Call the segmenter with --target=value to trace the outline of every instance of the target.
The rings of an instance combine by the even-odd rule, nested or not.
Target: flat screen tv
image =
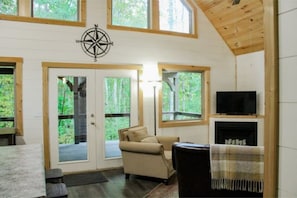
[[[256,95],[256,91],[220,91],[216,93],[216,113],[220,114],[235,115],[251,115],[256,114],[256,103],[257,99]]]

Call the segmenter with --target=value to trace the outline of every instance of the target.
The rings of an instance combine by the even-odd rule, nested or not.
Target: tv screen
[[[247,115],[256,114],[256,100],[257,102],[256,95],[256,91],[220,91],[216,93],[216,113],[220,114],[235,115]]]

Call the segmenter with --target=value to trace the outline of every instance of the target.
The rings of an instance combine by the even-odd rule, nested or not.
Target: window
[[[12,65],[6,64],[5,66],[1,66],[0,69],[0,93],[1,99],[0,120],[0,127],[3,128],[7,127],[11,128],[14,127],[15,107],[15,102],[14,97],[15,87],[14,70],[14,66]]]
[[[112,3],[112,11],[113,15],[112,20],[112,24],[115,25],[131,27],[142,28],[148,28],[149,26],[149,15],[148,17],[149,11],[148,13],[149,1],[147,0],[132,0],[128,1],[118,0],[113,0]]]
[[[162,0],[160,1],[159,2],[159,11],[160,29],[162,30],[166,30],[176,32],[191,33],[191,27],[192,21],[191,23],[192,17],[192,12],[190,7],[182,0]]]
[[[23,124],[22,117],[22,76],[22,62],[23,62],[21,58],[8,58],[0,57],[0,128],[16,128],[17,134],[21,136],[23,132],[22,122]]]
[[[17,5],[17,0],[0,0],[0,14],[11,15],[17,15],[18,11],[17,10],[18,6]]]
[[[191,37],[197,37],[197,31],[196,27],[197,21],[197,10],[192,0],[108,0],[108,28],[115,29],[136,31],[156,33],[175,35]]]
[[[208,88],[209,80],[209,67],[175,65],[163,64],[159,64],[159,70],[162,77],[162,88],[160,91],[159,104],[159,123],[160,127],[182,126],[189,125],[195,125],[200,123],[204,123],[207,119],[208,115],[208,96],[209,86]]]
[[[79,26],[85,26],[85,19],[86,15],[85,11],[86,7],[86,0],[33,0],[0,0],[0,19],[7,20],[19,21],[52,24],[64,25]]]
[[[32,0],[33,7],[32,12],[33,17],[51,19],[63,20],[68,21],[77,21],[79,18],[79,9],[78,4],[79,4],[78,0],[62,0],[64,1],[58,0]]]

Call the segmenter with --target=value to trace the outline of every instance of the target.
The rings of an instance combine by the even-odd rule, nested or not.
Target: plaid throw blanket
[[[211,169],[212,189],[240,190],[254,192],[263,192],[264,182],[264,146],[244,146],[234,145],[214,144],[210,144],[210,159]]]

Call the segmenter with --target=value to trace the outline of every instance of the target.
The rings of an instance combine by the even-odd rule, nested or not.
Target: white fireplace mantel
[[[260,146],[264,146],[264,116],[238,116],[220,115],[211,115],[209,119],[209,142],[210,144],[214,144],[215,142],[215,123],[216,121],[231,122],[257,122],[257,145]]]

